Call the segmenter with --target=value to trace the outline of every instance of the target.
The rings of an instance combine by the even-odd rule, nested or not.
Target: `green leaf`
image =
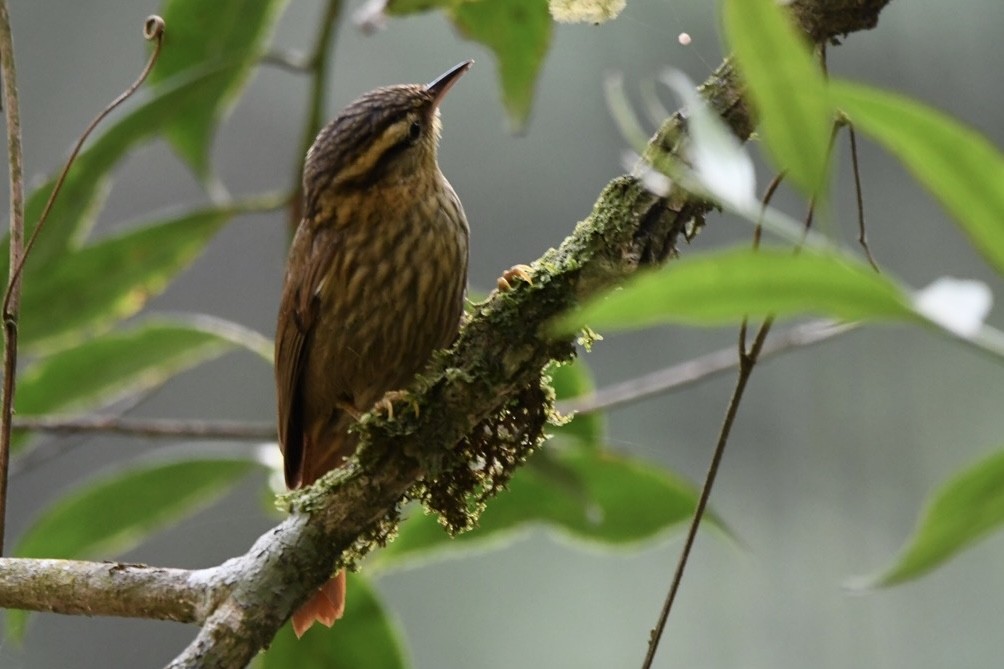
[[[823,314],[847,320],[916,319],[909,298],[896,283],[865,265],[843,256],[807,249],[795,256],[790,250],[770,249],[736,249],[690,256],[671,263],[661,270],[640,275],[621,289],[589,302],[582,308],[558,320],[558,327],[567,333],[587,325],[596,328],[618,330],[633,329],[660,323],[711,325],[740,322],[744,316],[763,317],[770,315],[781,317],[810,313]]]
[[[68,175],[25,267],[25,285],[32,285],[39,275],[47,274],[64,253],[79,246],[90,230],[108,187],[108,175],[124,155],[141,143],[153,137],[185,107],[216,90],[227,74],[226,68],[213,67],[187,73],[162,87],[157,93],[110,127],[79,154]],[[29,235],[37,223],[55,182],[54,178],[32,192],[27,201],[25,215],[26,231]],[[9,240],[5,235],[0,247],[0,256],[6,258],[9,252]],[[7,281],[7,262],[0,264],[0,277],[4,286]]]
[[[551,384],[554,389],[557,401],[570,399],[591,393],[595,387],[588,367],[580,357],[569,363],[551,366],[548,371],[551,377]],[[598,448],[602,445],[605,435],[605,419],[601,412],[575,415],[570,422],[560,426],[551,426],[548,430],[558,435],[573,439],[583,445],[593,448]]]
[[[137,313],[149,299],[163,291],[174,276],[193,261],[212,237],[234,213],[230,210],[210,209],[187,214],[175,219],[150,224],[98,242],[67,254],[43,270],[40,266],[25,277],[19,329],[22,345],[29,349],[64,345],[78,341],[83,334],[103,331],[117,321]]]
[[[724,26],[726,35],[757,111],[761,133],[768,150],[780,169],[788,170],[788,176],[809,195],[821,194],[825,186],[830,136],[834,116],[821,70],[813,60],[804,38],[796,29],[786,13],[774,0],[726,0],[724,7]]]
[[[1000,272],[1004,272],[1004,155],[979,133],[942,113],[900,95],[849,82],[835,81],[831,83],[831,94],[836,105],[849,116],[857,129],[871,136],[897,156],[922,184],[936,197],[969,237],[973,245]]]
[[[437,8],[443,9],[463,36],[487,46],[496,55],[504,102],[510,120],[516,129],[522,129],[530,113],[536,81],[550,42],[553,26],[546,0],[489,0],[477,2],[464,2],[456,0],[387,0],[386,8],[387,14],[400,15]]]
[[[400,526],[398,538],[384,550],[373,556],[373,566],[388,566],[453,550],[469,550],[473,546],[510,539],[517,530],[539,525],[556,528],[573,537],[585,540],[594,545],[621,545],[640,542],[686,522],[692,515],[698,494],[693,485],[676,475],[648,464],[609,452],[569,449],[550,457],[546,467],[523,467],[513,477],[508,490],[489,502],[475,530],[450,539],[434,517],[426,514],[415,514]],[[553,470],[559,467],[564,470],[565,484],[557,484]],[[721,528],[721,522],[711,516],[710,521]]]
[[[16,400],[16,414],[26,416],[59,412],[93,410],[130,394],[147,391],[157,387],[173,376],[202,362],[217,357],[234,348],[234,344],[213,332],[202,330],[188,323],[159,319],[146,322],[141,326],[92,338],[78,346],[44,358],[29,367],[20,375]]]
[[[961,472],[935,492],[905,548],[894,564],[878,576],[867,579],[862,587],[883,587],[902,583],[919,577],[971,546],[1004,523],[1004,451],[999,451],[968,469]]]
[[[401,634],[397,626],[378,598],[375,592],[364,578],[356,574],[348,573],[345,616],[329,629],[317,625],[300,639],[296,639],[289,624],[284,626],[275,637],[267,651],[258,657],[254,665],[256,669],[312,669],[326,667],[364,667],[368,669],[402,669],[410,664],[406,659]]]
[[[160,459],[135,465],[86,484],[68,493],[47,508],[20,539],[12,553],[20,557],[84,559],[114,556],[135,547],[155,532],[211,504],[252,469],[254,463],[248,460],[202,458],[177,460]]]
[[[154,533],[207,506],[224,494],[254,467],[253,462],[230,459],[191,459],[166,461],[162,458],[155,462],[148,461],[92,481],[66,494],[45,509],[20,539],[12,553],[19,557],[73,559],[109,558],[135,547]],[[16,640],[23,636],[26,620],[24,612],[7,611],[8,634]]]
[[[163,11],[166,27],[163,48],[157,64],[150,77],[151,85],[158,87],[180,73],[208,65],[227,65],[227,76],[220,79],[216,88],[180,109],[166,128],[167,137],[177,152],[201,178],[207,178],[209,171],[209,154],[216,126],[248,81],[259,56],[287,0],[166,0]]]
[[[255,354],[271,365],[273,364],[274,350],[274,341],[253,329],[236,322],[207,314],[197,313],[172,314],[171,319],[185,324],[190,328],[214,335],[220,339],[231,343]]]

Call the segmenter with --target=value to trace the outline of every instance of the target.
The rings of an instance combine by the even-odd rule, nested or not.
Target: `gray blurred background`
[[[1004,537],[995,536],[918,583],[865,596],[851,596],[842,587],[848,578],[884,568],[910,532],[923,499],[944,478],[1004,444],[1003,369],[928,332],[889,326],[871,329],[767,362],[754,373],[712,502],[747,544],[739,547],[711,534],[699,539],[656,664],[660,667],[909,667],[913,669],[998,666],[1004,647]],[[702,81],[720,61],[714,3],[633,0],[618,20],[605,26],[558,26],[537,89],[532,118],[523,136],[510,135],[499,99],[493,57],[478,45],[461,40],[440,14],[390,21],[383,32],[367,38],[345,20],[337,37],[328,95],[331,114],[363,91],[382,84],[428,80],[464,58],[478,62],[445,102],[441,165],[463,200],[473,229],[472,287],[489,287],[503,268],[535,258],[562,239],[589,210],[602,185],[621,172],[622,141],[602,98],[604,75],[622,71],[630,95],[671,65]],[[681,546],[678,536],[631,551],[603,552],[535,531],[504,549],[387,575],[376,584],[405,632],[416,667],[638,667]],[[27,173],[38,177],[55,169],[86,123],[137,74],[145,55],[139,28],[158,3],[127,0],[13,0],[11,8],[18,60]],[[938,0],[895,1],[883,13],[877,30],[852,36],[830,52],[830,73],[892,88],[956,115],[1002,145],[1003,4],[996,0],[972,0],[961,9]],[[890,158],[866,142],[862,148],[864,193],[872,249],[882,265],[918,288],[941,275],[981,278],[999,294],[1002,286],[939,209]],[[282,214],[237,218],[151,309],[211,312],[271,335],[280,286],[286,235]],[[213,156],[221,178],[234,195],[286,188],[296,163],[308,84],[302,77],[264,66],[218,135]],[[161,667],[190,640],[196,629],[171,623],[37,616],[23,648],[0,645],[0,668]],[[611,447],[666,465],[697,480],[703,475],[733,381],[728,375],[672,396],[646,401],[609,415]],[[250,354],[234,354],[174,380],[135,411],[140,416],[273,420],[272,371]],[[130,560],[182,567],[208,566],[238,553],[274,521],[263,515],[263,480],[256,478],[213,508],[125,556]],[[120,170],[96,234],[151,217],[155,210],[207,201],[196,182],[162,142],[134,154]],[[35,514],[81,476],[164,444],[102,437],[61,441],[63,455],[12,480],[9,528],[16,537]],[[587,358],[602,386],[732,344],[735,332],[663,328],[605,339]],[[290,4],[274,38],[282,48],[303,49],[312,45],[321,1],[299,0]],[[714,215],[693,248],[702,250],[749,239],[746,225]],[[843,238],[855,237],[845,138],[835,208]],[[800,217],[805,204],[783,191],[778,204]],[[676,43],[682,30],[694,37],[689,48]],[[759,171],[761,189],[772,174]]]

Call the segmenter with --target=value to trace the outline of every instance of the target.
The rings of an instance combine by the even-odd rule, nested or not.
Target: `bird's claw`
[[[533,271],[530,266],[523,264],[517,264],[504,271],[497,281],[497,287],[500,292],[508,292],[513,289],[512,282],[517,279],[533,286]]]
[[[411,395],[408,391],[400,390],[386,392],[383,397],[375,403],[373,411],[377,413],[384,413],[389,420],[394,420],[394,402],[401,401],[407,402],[415,415],[418,416],[420,412],[419,404],[415,397]]]

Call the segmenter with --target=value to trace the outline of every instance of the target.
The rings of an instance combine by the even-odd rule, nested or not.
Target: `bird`
[[[306,155],[303,172],[303,214],[291,243],[277,320],[275,356],[279,446],[283,455],[285,482],[290,489],[306,486],[346,461],[356,450],[358,437],[348,428],[389,393],[401,393],[428,362],[433,352],[450,345],[458,334],[466,295],[470,231],[461,201],[439,168],[437,154],[441,133],[440,106],[447,93],[474,62],[467,59],[429,83],[386,86],[361,95],[322,128]],[[299,638],[317,621],[330,626],[344,613],[345,575],[341,570],[292,615],[293,630]]]

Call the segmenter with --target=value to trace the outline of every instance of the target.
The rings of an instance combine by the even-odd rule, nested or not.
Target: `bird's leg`
[[[357,408],[351,400],[341,400],[336,400],[335,405],[336,408],[351,416],[357,423],[365,412]]]

